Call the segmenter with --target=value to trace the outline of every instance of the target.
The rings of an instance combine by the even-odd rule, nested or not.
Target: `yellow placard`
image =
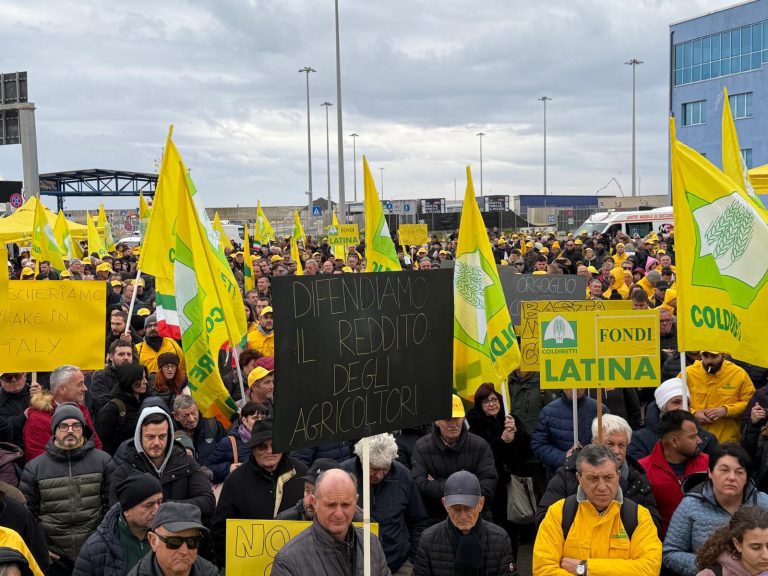
[[[338,225],[331,225],[328,229],[328,237],[329,245],[334,246],[341,246],[345,247],[359,244],[359,229],[357,224],[340,224]]]
[[[659,316],[658,310],[637,311],[545,312],[539,314],[540,348],[540,385],[542,389],[581,388],[655,387],[660,384]]]
[[[105,345],[106,283],[101,281],[10,281],[7,307],[0,309],[0,372],[51,371],[63,364],[73,364],[84,370],[103,369],[105,360]]]
[[[542,312],[569,312],[607,310],[631,310],[631,301],[617,300],[587,300],[583,301],[565,300],[557,301],[521,301],[521,325],[518,332],[521,338],[521,370],[528,371],[539,371],[539,328],[538,315]]]
[[[312,525],[311,521],[252,520],[228,519],[226,531],[226,565],[228,574],[247,574],[255,576],[267,576],[271,574],[273,561],[278,552],[287,542]],[[371,523],[371,533],[378,535],[378,523]],[[362,528],[362,523],[354,523],[355,526]],[[311,563],[311,558],[306,560]]]
[[[421,246],[429,241],[427,224],[401,224],[398,228],[399,241],[401,245],[417,246]]]

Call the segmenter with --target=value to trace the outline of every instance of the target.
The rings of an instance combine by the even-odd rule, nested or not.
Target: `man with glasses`
[[[582,253],[580,247],[575,246],[575,242],[572,238],[568,238],[565,244],[565,247],[560,256],[566,257],[571,263],[571,273],[576,273],[576,263],[583,259]]]
[[[160,336],[158,330],[157,317],[154,313],[146,317],[144,326],[145,330],[144,341],[137,344],[136,347],[139,363],[147,368],[150,376],[156,375],[159,370],[158,359],[161,354],[169,352],[175,353],[180,359],[179,369],[186,373],[186,366],[184,354],[181,348],[173,339]]]
[[[147,473],[131,475],[116,486],[118,501],[107,513],[95,532],[86,540],[75,563],[74,576],[125,576],[150,550],[148,535],[163,499],[162,487],[158,479]]]
[[[149,541],[152,551],[148,554],[129,572],[129,576],[218,576],[219,572],[213,564],[198,556],[198,550],[204,535],[210,532],[201,522],[200,510],[192,504],[176,502],[166,502],[161,505],[155,517],[151,530],[148,535]]]
[[[33,387],[26,384],[27,373],[9,373],[0,374],[0,421],[7,423],[11,426],[12,430],[11,442],[24,450],[23,429],[27,419],[26,411],[29,406],[31,394],[38,394],[43,389],[36,382]]]
[[[525,261],[521,258],[517,258],[519,259],[515,260],[513,265],[514,273],[519,274],[523,274],[525,271]]]
[[[27,500],[27,507],[38,520],[45,535],[51,561],[48,576],[70,575],[81,547],[89,535],[96,529],[107,510],[110,480],[115,468],[109,455],[94,446],[92,431],[79,407],[72,403],[64,403],[57,407],[51,419],[51,429],[54,435],[53,441],[47,444],[45,453],[28,462],[22,474],[20,488]]]

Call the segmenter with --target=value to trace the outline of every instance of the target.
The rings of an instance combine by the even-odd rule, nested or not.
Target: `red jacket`
[[[23,429],[23,436],[25,447],[25,461],[29,461],[45,452],[46,445],[53,435],[51,425],[53,413],[57,404],[53,397],[50,393],[45,392],[30,397],[30,406],[26,422]],[[97,449],[102,450],[102,444],[98,436],[90,414],[86,406],[82,404],[78,404],[85,417],[86,423],[93,433],[94,442]]]
[[[645,469],[647,477],[656,501],[658,511],[662,521],[662,540],[666,533],[671,517],[683,498],[683,494],[680,482],[664,456],[661,442],[657,441],[651,453],[637,462]],[[701,453],[694,458],[687,461],[685,468],[685,476],[698,472],[707,471],[709,456],[705,453]]]

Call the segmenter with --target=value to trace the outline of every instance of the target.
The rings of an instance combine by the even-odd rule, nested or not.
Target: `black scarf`
[[[464,534],[459,530],[455,526],[449,519],[448,524],[451,533],[452,539],[455,543],[455,576],[485,576],[485,571],[484,552],[480,539],[482,519],[478,518],[477,522],[469,534]]]
[[[163,342],[163,337],[159,336],[146,336],[145,341],[148,346],[156,352],[159,352]]]

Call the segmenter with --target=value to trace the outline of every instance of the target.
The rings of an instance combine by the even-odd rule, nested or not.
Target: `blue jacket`
[[[320,445],[310,448],[295,450],[290,453],[291,457],[303,462],[309,467],[316,460],[320,458],[329,458],[334,460],[340,464],[354,456],[351,446],[347,442],[339,441]]]
[[[550,474],[554,474],[566,461],[566,453],[573,445],[573,429],[572,402],[565,397],[561,396],[544,407],[540,412],[537,426],[531,437],[531,447],[535,455],[540,462],[548,467]],[[593,420],[597,415],[597,401],[585,395],[577,401],[579,441],[583,447],[591,443],[592,439],[591,425]],[[605,405],[603,413],[609,413]]]
[[[371,518],[379,524],[379,536],[388,566],[393,574],[415,553],[421,533],[427,525],[428,519],[419,491],[409,470],[397,461],[393,461],[389,472],[379,484],[372,486],[371,501]],[[362,471],[359,459],[355,457],[341,464],[341,468],[358,477],[358,486],[362,486]],[[358,504],[362,506],[362,489],[360,491]]]
[[[695,576],[698,572],[696,568],[696,553],[717,529],[730,522],[732,515],[718,504],[714,495],[711,481],[706,478],[706,472],[689,476],[682,486],[692,485],[696,479],[706,479],[688,490],[673,515],[663,545],[663,566],[673,571],[680,576]],[[744,505],[757,505],[764,509],[768,508],[768,495],[757,490],[753,482],[749,480],[744,491]]]
[[[245,447],[246,443],[241,437],[239,433],[235,432],[219,440],[213,452],[208,461],[207,467],[213,472],[213,476],[212,483],[216,484],[224,482],[230,472],[230,467],[234,462],[234,455],[230,437],[234,437],[236,441],[239,464],[246,463],[250,456],[252,450]]]
[[[125,555],[119,539],[118,524],[122,506],[118,503],[112,506],[96,529],[85,542],[81,548],[74,567],[73,576],[123,576],[125,572]]]

